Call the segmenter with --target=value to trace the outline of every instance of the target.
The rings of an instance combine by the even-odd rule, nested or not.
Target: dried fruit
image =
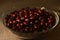
[[[28,32],[26,33],[31,32],[37,31],[38,32],[43,32],[47,30],[48,27],[49,29],[53,26],[55,21],[55,17],[49,13],[49,12],[44,9],[43,10],[35,8],[33,9],[31,9],[27,7],[28,8],[24,8],[18,11],[11,12],[11,14],[7,15],[5,18],[6,21],[5,22],[7,27],[15,31],[22,32]]]

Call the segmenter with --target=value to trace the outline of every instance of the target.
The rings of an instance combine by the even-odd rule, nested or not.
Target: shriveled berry
[[[24,21],[23,24],[27,25],[27,22]]]
[[[41,10],[38,10],[38,13],[41,13]]]
[[[29,9],[31,8],[26,7],[28,8],[23,8],[17,11],[11,12],[8,16],[7,14],[5,18],[6,24],[6,26],[9,28],[14,30],[15,31],[25,33],[23,32],[27,32],[27,33],[36,31],[39,32],[43,32],[47,30],[48,29],[52,28],[54,25],[55,21],[55,17],[47,11],[46,10],[41,8],[42,9],[35,8]]]
[[[13,23],[16,23],[15,19],[14,21],[13,19]]]

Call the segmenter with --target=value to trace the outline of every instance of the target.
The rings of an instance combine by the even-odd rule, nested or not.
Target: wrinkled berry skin
[[[52,28],[54,25],[55,21],[55,17],[48,12],[44,9],[43,10],[35,8],[33,9],[28,8],[25,8],[21,9],[22,10],[12,12],[8,15],[6,15],[5,20],[6,26],[11,29],[18,32],[27,33],[31,33],[35,31],[40,32],[46,31],[48,29]]]

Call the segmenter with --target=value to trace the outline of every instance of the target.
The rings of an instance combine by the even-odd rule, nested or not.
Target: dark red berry
[[[43,10],[41,9],[35,8],[31,9],[27,7],[28,8],[24,8],[18,11],[11,12],[10,14],[5,17],[6,25],[7,27],[14,30],[14,31],[23,32],[21,33],[28,32],[26,33],[31,32],[37,31],[38,32],[43,32],[47,30],[48,29],[52,28],[54,26],[55,20],[54,22],[55,18],[55,17],[47,11],[44,9]]]

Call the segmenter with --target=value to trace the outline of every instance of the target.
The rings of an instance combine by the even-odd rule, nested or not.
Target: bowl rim
[[[55,24],[50,30],[54,28],[58,25],[59,21],[59,17],[56,11],[52,10],[56,17],[54,18],[56,19],[55,22],[56,20]]]

